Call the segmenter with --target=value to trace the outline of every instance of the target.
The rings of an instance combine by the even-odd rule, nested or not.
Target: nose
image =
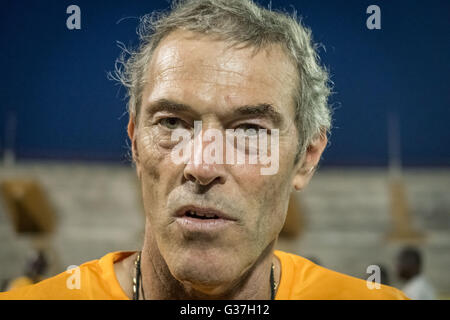
[[[216,183],[220,184],[224,184],[226,181],[226,171],[224,165],[221,163],[208,163],[204,161],[203,156],[204,149],[208,146],[209,143],[215,143],[202,141],[203,137],[203,131],[200,131],[194,138],[192,146],[193,151],[191,159],[184,169],[184,176],[186,180],[190,181],[203,186],[211,185]]]
[[[220,184],[224,184],[226,180],[225,174],[222,171],[217,165],[205,164],[197,164],[191,163],[186,165],[184,172],[184,176],[186,180],[205,186],[210,185],[216,183]]]

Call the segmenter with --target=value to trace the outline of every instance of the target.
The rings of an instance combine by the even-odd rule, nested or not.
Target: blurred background
[[[450,156],[449,103],[450,5],[448,1],[320,1],[273,0],[270,5],[275,9],[294,10],[312,30],[315,41],[324,45],[318,50],[323,63],[331,73],[335,92],[331,99],[334,111],[334,129],[319,169],[308,188],[291,199],[287,223],[278,244],[279,248],[311,259],[328,268],[364,279],[368,279],[367,266],[375,264],[383,267],[382,281],[401,289],[409,283],[398,272],[399,252],[406,247],[415,248],[422,257],[422,274],[439,299],[450,299]],[[107,73],[114,70],[114,63],[120,52],[117,41],[129,46],[137,45],[136,29],[139,16],[168,7],[168,1],[44,1],[5,1],[0,12],[0,32],[1,36],[0,65],[3,74],[0,81],[0,289],[4,289],[24,274],[34,279],[48,277],[112,251],[139,249],[143,236],[143,215],[137,181],[128,156],[126,103],[124,89],[107,79]],[[381,8],[381,30],[368,30],[366,8],[374,3]],[[68,30],[66,7],[77,4],[81,11],[81,30]],[[270,1],[257,1],[266,7]]]

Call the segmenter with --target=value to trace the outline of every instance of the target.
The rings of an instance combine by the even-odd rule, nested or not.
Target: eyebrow
[[[245,105],[234,108],[232,112],[232,116],[243,116],[260,118],[264,118],[268,119],[272,121],[274,125],[281,125],[283,122],[283,117],[275,108],[272,104],[268,103],[261,103],[254,105]],[[147,116],[153,116],[155,113],[164,111],[174,113],[191,113],[197,116],[198,114],[192,107],[186,104],[181,103],[166,99],[159,99],[149,105],[146,109]]]
[[[196,113],[193,109],[193,108],[188,105],[165,99],[160,99],[155,102],[150,104],[146,109],[146,112],[148,116],[153,116],[155,113],[164,111],[168,112],[177,113],[186,113],[188,112],[192,113]]]
[[[250,116],[258,118],[264,118],[268,119],[272,121],[274,125],[280,125],[283,121],[283,117],[271,104],[267,103],[263,103],[255,105],[247,105],[236,108],[233,113],[242,116]]]

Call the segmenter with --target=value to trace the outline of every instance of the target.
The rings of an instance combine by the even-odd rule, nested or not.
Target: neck
[[[254,264],[238,279],[232,283],[226,283],[221,286],[219,290],[214,290],[218,288],[203,288],[193,283],[183,283],[174,278],[155,243],[150,239],[146,238],[141,256],[141,263],[142,285],[147,299],[165,300],[180,299],[178,300],[213,299],[220,299],[225,300],[240,299],[244,300],[255,299],[271,299],[271,293],[270,273],[272,264],[275,266],[275,282],[279,284],[279,263],[273,254],[273,249],[275,241],[268,246]]]

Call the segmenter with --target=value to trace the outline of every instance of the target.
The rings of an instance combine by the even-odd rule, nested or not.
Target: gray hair
[[[140,44],[135,51],[129,50],[122,46],[123,52],[117,60],[113,77],[125,86],[129,97],[128,108],[130,116],[134,119],[139,116],[143,89],[145,82],[144,76],[150,63],[153,53],[160,42],[170,33],[177,29],[181,29],[211,35],[230,43],[253,47],[257,51],[271,44],[280,44],[297,69],[298,75],[298,84],[294,93],[295,113],[295,121],[298,131],[300,149],[296,161],[303,154],[310,143],[319,135],[328,134],[331,129],[331,109],[328,103],[328,98],[330,94],[330,82],[327,70],[321,66],[317,52],[317,45],[313,43],[310,30],[297,19],[295,12],[292,16],[283,12],[278,12],[263,8],[257,5],[251,0],[184,0],[172,2],[172,11],[166,12],[149,14],[142,17],[138,29]]]

